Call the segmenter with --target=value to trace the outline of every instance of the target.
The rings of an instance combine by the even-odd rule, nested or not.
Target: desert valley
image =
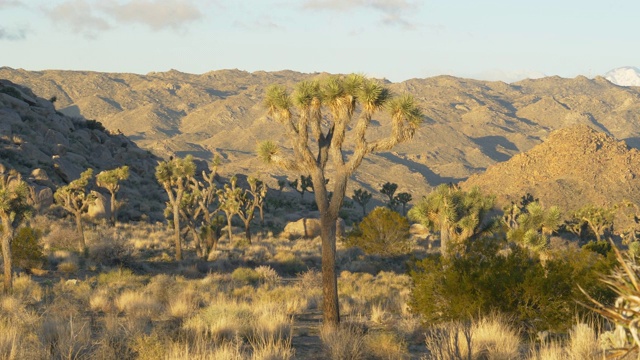
[[[616,85],[604,77],[546,77],[509,83],[442,76],[396,82],[362,76],[315,73],[220,70],[197,75],[174,71],[140,74],[79,71],[32,71],[2,67],[0,73],[0,217],[2,224],[4,283],[0,306],[0,359],[568,359],[635,358],[640,355],[638,331],[640,226],[640,87]]]

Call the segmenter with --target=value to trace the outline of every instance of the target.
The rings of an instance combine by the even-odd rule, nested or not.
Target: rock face
[[[460,185],[464,188],[478,186],[486,192],[496,194],[498,202],[501,206],[517,199],[530,192],[546,206],[556,205],[566,212],[571,212],[585,205],[611,206],[625,200],[640,204],[640,152],[636,149],[630,149],[625,143],[585,125],[578,125],[553,132],[545,142],[524,153],[515,156],[505,162],[491,166],[483,173],[472,176]]]
[[[304,218],[297,221],[288,223],[285,227],[281,236],[289,239],[304,238],[314,238],[321,235],[320,219]],[[337,236],[340,237],[344,235],[345,227],[343,219],[338,219],[337,224]]]
[[[58,112],[50,101],[37,97],[28,89],[5,80],[0,80],[0,162],[18,170],[34,188],[42,206],[46,207],[52,203],[52,194],[58,186],[66,184],[79,177],[81,172],[88,168],[94,168],[94,173],[126,165],[130,168],[130,179],[122,185],[119,197],[125,200],[127,204],[119,214],[132,219],[140,218],[140,208],[148,209],[147,216],[152,219],[162,219],[163,203],[165,194],[155,180],[155,170],[158,158],[139,148],[122,134],[112,134],[99,123],[79,117],[71,118]],[[94,191],[99,191],[106,195],[106,190],[94,186]],[[103,216],[104,211],[95,210]],[[108,209],[108,202],[104,205]]]

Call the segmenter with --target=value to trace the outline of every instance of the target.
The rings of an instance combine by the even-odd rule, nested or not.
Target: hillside
[[[585,125],[578,125],[553,132],[545,142],[524,153],[513,156],[510,160],[489,167],[484,173],[472,176],[460,185],[464,188],[478,186],[486,192],[496,194],[499,204],[503,205],[517,199],[529,192],[548,206],[557,205],[566,212],[576,210],[584,205],[612,206],[625,200],[640,204],[640,151],[628,148],[625,143]]]
[[[551,131],[575,124],[586,124],[626,141],[632,147],[640,146],[640,124],[637,120],[640,112],[640,89],[616,86],[603,78],[590,79],[579,77],[572,79],[551,77],[514,83],[488,82],[441,76],[387,84],[393,91],[413,93],[425,111],[429,121],[417,132],[414,141],[397,147],[393,152],[369,156],[356,174],[352,187],[362,186],[375,192],[386,180],[400,184],[399,191],[409,191],[417,198],[439,183],[460,181],[541,143]],[[121,131],[142,147],[162,157],[190,153],[201,159],[210,160],[213,153],[219,153],[227,160],[222,173],[264,174],[275,187],[276,176],[281,176],[281,171],[267,168],[255,158],[254,151],[257,142],[266,139],[283,140],[281,130],[267,119],[262,103],[265,90],[270,84],[277,83],[292,87],[296,82],[321,74],[303,74],[290,71],[249,73],[237,70],[222,70],[196,75],[173,71],[143,75],[70,71],[26,71],[0,67],[0,77],[31,87],[36,94],[45,98],[57,97],[56,107],[63,113],[82,116],[102,122],[110,131]],[[376,126],[372,131],[383,131],[385,126]]]
[[[108,170],[127,164],[130,168],[130,177],[122,186],[120,197],[126,204],[121,211],[121,215],[133,219],[141,219],[144,213],[152,219],[162,219],[164,193],[155,180],[155,168],[159,159],[145,150],[141,149],[124,135],[112,133],[102,128],[100,124],[78,117],[69,117],[57,112],[50,101],[36,96],[29,89],[12,83],[6,80],[0,80],[0,158],[2,163],[21,172],[24,178],[37,189],[43,202],[49,204],[52,200],[51,195],[58,186],[66,184],[79,177],[81,172],[88,168],[93,168],[95,174],[103,170]]]

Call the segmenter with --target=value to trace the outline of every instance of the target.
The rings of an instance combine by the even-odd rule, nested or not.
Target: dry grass
[[[358,360],[366,358],[366,346],[364,330],[361,327],[351,323],[343,323],[337,328],[330,328],[326,327],[321,330],[321,338],[325,348],[326,359],[334,360]]]

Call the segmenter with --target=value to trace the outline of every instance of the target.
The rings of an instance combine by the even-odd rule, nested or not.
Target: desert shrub
[[[398,213],[387,208],[377,207],[364,218],[361,223],[357,225],[347,238],[346,242],[348,246],[357,246],[363,249],[367,254],[390,255],[397,255],[404,254],[410,251],[409,232],[410,227],[407,219]]]
[[[133,259],[133,247],[125,238],[115,235],[117,236],[101,236],[90,244],[89,245],[89,259],[98,264],[106,266],[125,266],[130,265]]]
[[[231,275],[232,279],[241,283],[256,284],[260,279],[260,274],[256,271],[250,268],[240,267],[233,271]]]
[[[30,268],[40,268],[42,265],[45,259],[41,245],[39,243],[41,236],[41,231],[28,227],[22,227],[17,232],[11,245],[12,255],[12,260],[16,266],[27,269]]]
[[[320,336],[324,346],[327,359],[336,360],[357,360],[366,358],[366,347],[364,330],[359,326],[349,323],[342,323],[339,327],[335,328],[329,327],[324,327],[321,332]]]
[[[588,250],[576,249],[559,250],[543,263],[526,249],[514,245],[507,251],[499,251],[499,245],[489,241],[478,241],[471,245],[471,251],[461,256],[449,257],[431,256],[415,263],[410,273],[414,284],[410,304],[413,311],[420,314],[429,323],[458,320],[467,320],[495,312],[507,314],[517,320],[528,325],[531,330],[545,330],[564,331],[570,328],[577,313],[585,312],[575,301],[586,300],[578,285],[604,303],[611,303],[614,294],[598,280],[599,274],[610,270],[613,264],[601,255]]]

